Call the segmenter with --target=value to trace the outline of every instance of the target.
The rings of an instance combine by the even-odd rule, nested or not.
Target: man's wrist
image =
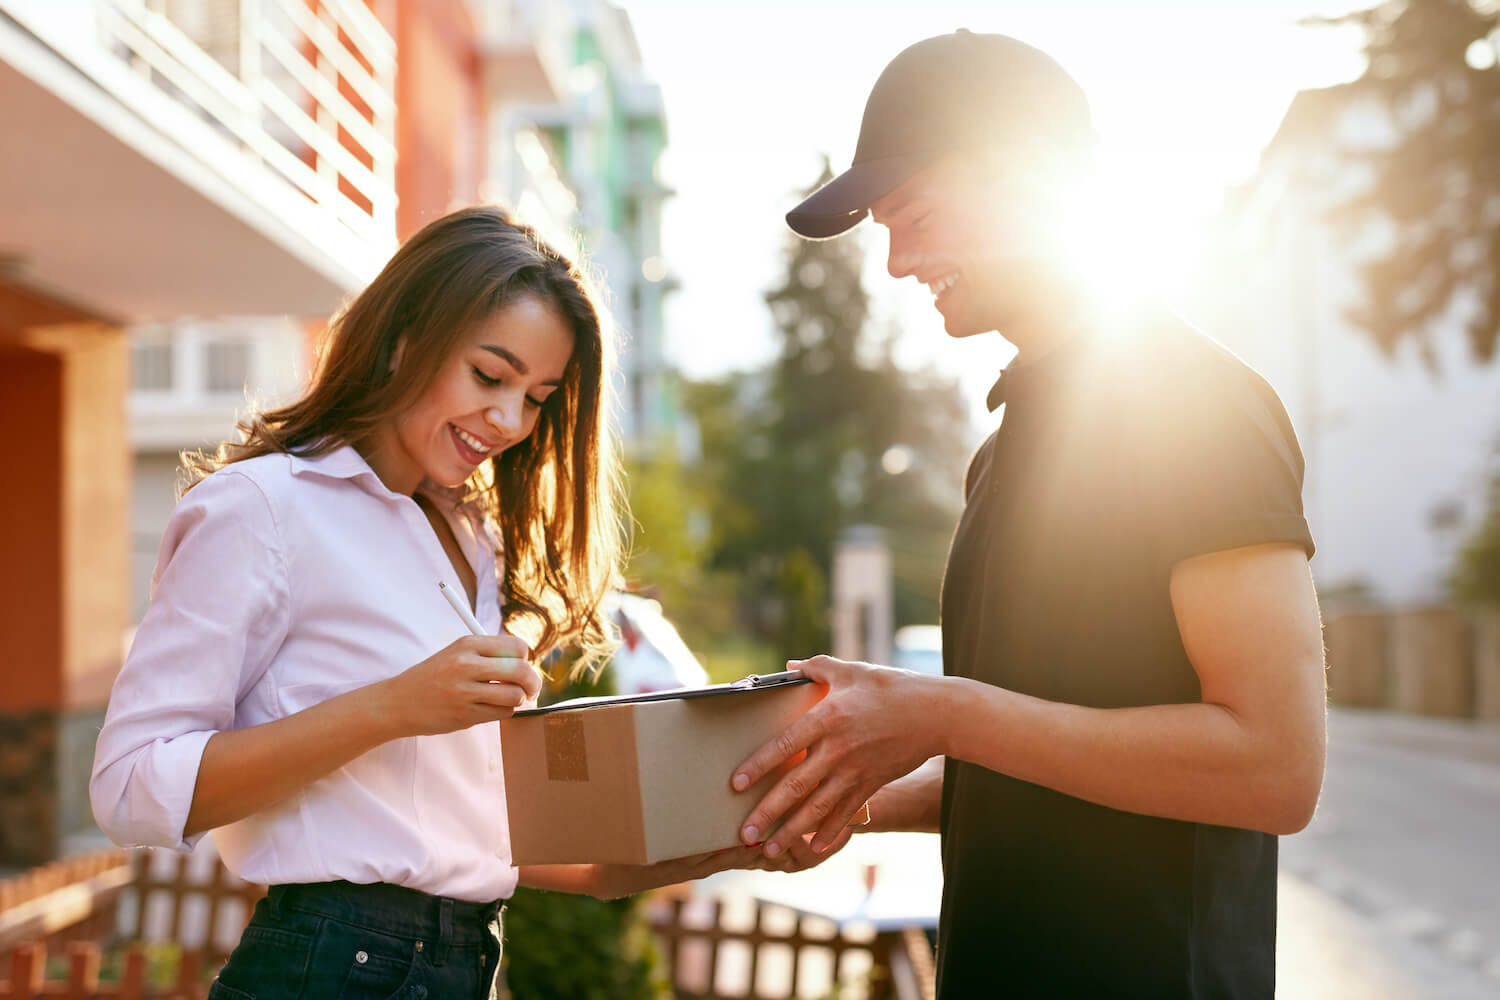
[[[943,676],[915,675],[913,697],[914,718],[923,737],[922,744],[927,757],[952,755],[952,738],[956,727],[957,713],[961,707],[960,699],[956,697],[957,679]]]

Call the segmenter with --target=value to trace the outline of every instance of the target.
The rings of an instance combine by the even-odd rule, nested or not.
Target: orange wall
[[[63,699],[62,561],[61,556],[61,448],[62,360],[54,355],[0,343],[0,479],[0,509],[5,514],[0,532],[0,647],[0,712],[15,713],[59,708]]]
[[[127,623],[130,453],[127,432],[128,357],[124,333],[75,309],[17,287],[0,284],[0,568],[0,713],[102,707],[120,663],[122,632]]]
[[[429,222],[455,208],[477,202],[485,158],[486,130],[482,66],[477,53],[475,28],[463,0],[396,0],[393,11],[388,4],[377,8],[396,23],[387,25],[397,41],[396,124],[397,165],[396,184],[398,198],[397,235],[402,240]]]
[[[62,494],[63,562],[64,708],[89,709],[105,705],[123,656],[122,635],[129,619],[128,592],[130,545],[129,494],[131,467],[127,405],[129,363],[126,336],[119,329],[75,326],[48,330],[64,344],[62,446],[64,489]]]

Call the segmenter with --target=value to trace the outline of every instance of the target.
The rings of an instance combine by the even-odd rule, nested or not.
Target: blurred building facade
[[[672,192],[659,181],[658,164],[668,141],[661,90],[649,77],[627,12],[603,0],[574,0],[565,4],[534,0],[512,0],[508,3],[475,3],[488,12],[491,36],[527,24],[539,40],[538,77],[561,75],[560,86],[493,87],[491,163],[486,192],[575,254],[581,249],[603,277],[610,312],[622,333],[620,408],[624,436],[635,451],[675,445],[681,422],[679,403],[664,341],[663,304],[675,285],[661,251],[662,209]],[[566,178],[566,195],[551,182],[553,177]]]
[[[265,3],[263,18],[228,31],[219,4],[199,4],[197,20],[174,20],[192,5],[111,0],[3,0],[0,8],[0,211],[0,383],[7,523],[0,562],[7,567],[0,613],[6,683],[0,698],[0,864],[27,864],[52,856],[65,833],[90,824],[86,780],[95,732],[121,659],[128,606],[130,460],[128,328],[191,316],[323,315],[373,275],[394,245],[393,38],[375,15],[359,3]],[[200,366],[222,375],[236,352],[204,347]]]
[[[1380,251],[1390,234],[1372,228],[1351,237],[1334,228],[1326,211],[1357,193],[1368,180],[1363,167],[1335,152],[1388,145],[1396,138],[1389,119],[1377,104],[1347,105],[1336,91],[1307,91],[1296,97],[1253,178],[1228,198],[1203,308],[1198,312],[1208,330],[1268,378],[1287,405],[1307,461],[1304,503],[1319,549],[1313,564],[1321,591],[1386,603],[1409,604],[1440,600],[1457,550],[1484,512],[1487,482],[1500,440],[1500,365],[1471,360],[1464,335],[1465,307],[1461,301],[1432,330],[1430,359],[1412,342],[1387,357],[1346,318],[1346,309],[1360,301],[1359,263]]]
[[[175,500],[178,453],[229,438],[238,413],[296,395],[311,366],[313,345],[328,316],[373,277],[401,239],[457,206],[498,201],[574,252],[586,246],[632,314],[620,317],[630,337],[624,366],[641,385],[660,362],[660,281],[644,282],[643,262],[659,253],[659,201],[648,203],[634,170],[651,175],[665,139],[659,95],[647,81],[624,13],[599,0],[0,0],[0,129],[27,142],[6,142],[0,154],[0,404],[5,428],[8,530],[0,547],[8,573],[0,606],[6,681],[0,697],[0,865],[33,863],[54,855],[66,834],[91,826],[85,791],[93,738],[122,656],[121,636],[144,612],[161,532]],[[638,441],[665,424],[626,410],[621,420]],[[627,381],[625,404],[657,405]],[[631,150],[645,165],[622,165]]]

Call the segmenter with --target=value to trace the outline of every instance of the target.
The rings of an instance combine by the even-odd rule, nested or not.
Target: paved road
[[[1409,718],[1383,713],[1337,710],[1331,715],[1328,771],[1317,817],[1305,832],[1282,840],[1278,948],[1279,1000],[1500,1000],[1500,726]],[[822,868],[797,877],[732,873],[713,880],[715,890],[749,893],[815,912],[859,911],[867,920],[922,913],[935,920],[941,878],[935,837],[916,835],[864,836]],[[877,863],[880,875],[874,894],[864,897],[862,867]]]
[[[1402,717],[1386,713],[1339,710],[1331,714],[1328,770],[1317,816],[1305,832],[1281,841],[1280,997],[1284,1000],[1492,1000],[1500,996],[1500,726]]]

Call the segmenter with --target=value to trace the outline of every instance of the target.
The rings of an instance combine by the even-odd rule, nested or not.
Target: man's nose
[[[898,279],[915,273],[918,256],[900,244],[892,237],[888,258],[888,271],[892,277]]]

